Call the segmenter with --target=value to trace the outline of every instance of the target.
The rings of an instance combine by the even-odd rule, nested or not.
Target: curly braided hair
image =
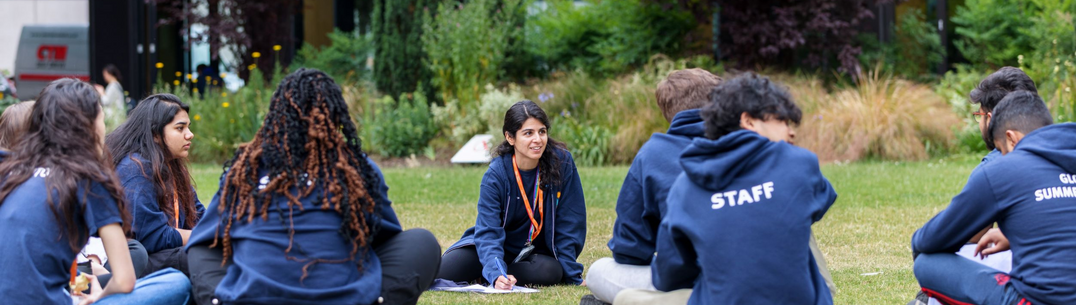
[[[375,200],[381,182],[361,149],[361,143],[340,89],[330,77],[321,71],[303,68],[298,70],[284,78],[274,94],[262,126],[251,142],[240,147],[233,158],[225,164],[219,209],[222,214],[223,232],[215,236],[212,246],[223,245],[224,265],[232,255],[230,230],[235,222],[252,222],[255,216],[267,221],[270,205],[280,217],[281,223],[288,228],[289,245],[285,252],[288,259],[308,262],[303,268],[303,279],[309,267],[317,263],[338,263],[355,261],[355,255],[365,255],[377,230],[379,205]],[[346,259],[321,259],[304,252],[294,239],[294,221],[292,216],[296,209],[304,210],[299,199],[314,195],[322,210],[332,209],[344,216],[339,231],[351,244],[350,256]],[[272,202],[274,195],[281,195],[287,199],[287,211]],[[261,189],[258,174],[260,170],[268,171],[268,182]],[[293,255],[293,248],[299,252],[305,259]]]

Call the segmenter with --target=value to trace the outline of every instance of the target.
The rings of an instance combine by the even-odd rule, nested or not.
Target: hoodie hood
[[[1060,167],[1070,173],[1076,173],[1076,141],[1076,123],[1063,123],[1043,127],[1029,133],[1018,143],[1014,151],[1025,151],[1043,158]]]
[[[730,184],[744,172],[755,167],[756,160],[763,160],[770,154],[776,153],[778,146],[787,144],[783,142],[773,142],[755,132],[748,130],[740,130],[728,134],[716,140],[712,140],[705,138],[696,138],[681,154],[680,162],[686,176],[697,185],[710,191],[719,190]]]
[[[690,138],[703,137],[705,133],[705,127],[700,114],[700,109],[692,109],[679,112],[674,117],[666,134],[672,135],[685,136]]]

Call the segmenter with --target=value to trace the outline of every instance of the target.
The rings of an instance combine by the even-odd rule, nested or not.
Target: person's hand
[[[1010,245],[1008,239],[1003,234],[1000,229],[992,228],[984,235],[980,239],[975,250],[975,255],[984,259],[989,255],[1010,249]]]
[[[79,305],[88,305],[93,303],[97,301],[100,297],[103,290],[98,279],[95,275],[86,274],[85,276],[90,279],[90,295],[83,295]]]
[[[97,90],[100,95],[104,95],[105,91],[105,89],[102,85],[98,84],[94,84],[95,89]]]
[[[495,289],[506,290],[511,290],[516,283],[517,282],[516,278],[512,275],[507,275],[507,279],[505,276],[499,276],[496,280],[494,287]]]
[[[581,283],[580,286],[585,287],[587,286],[585,278]]]

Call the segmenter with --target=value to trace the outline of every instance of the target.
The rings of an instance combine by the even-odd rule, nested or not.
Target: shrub
[[[1029,6],[1031,27],[1021,29],[1023,34],[1029,37],[1033,43],[1034,50],[1029,54],[1018,55],[1018,64],[1035,81],[1040,93],[1050,106],[1058,122],[1068,122],[1076,120],[1076,93],[1072,92],[1076,84],[1076,67],[1074,63],[1076,59],[1076,27],[1073,19],[1076,1],[1072,0],[1029,0]]]
[[[862,34],[860,39],[865,50],[859,57],[861,63],[865,66],[873,67],[877,65],[882,65],[876,69],[888,71],[905,78],[914,79],[926,78],[933,67],[940,63],[946,53],[940,42],[940,36],[933,26],[927,21],[925,16],[920,9],[914,9],[902,15],[896,29],[896,38],[894,42],[889,44],[880,44],[873,35]]]
[[[822,161],[853,160],[868,157],[891,160],[919,160],[927,158],[932,151],[943,151],[952,145],[952,129],[959,121],[943,99],[926,86],[882,75],[876,71],[870,74],[859,76],[854,88],[843,89],[832,94],[830,98],[822,98],[816,112],[805,114],[796,143],[815,152]]]
[[[432,75],[423,62],[426,55],[421,39],[422,33],[421,13],[433,3],[442,1],[424,0],[375,0],[372,17],[373,31],[373,42],[375,49],[374,78],[377,89],[390,96],[398,96],[404,93],[413,92],[419,88],[424,88],[423,94],[431,98],[435,96],[433,87],[429,86]],[[418,84],[427,84],[424,87]]]
[[[194,162],[205,162],[222,163],[231,158],[239,144],[251,141],[263,122],[274,88],[268,88],[259,69],[255,68],[250,70],[250,79],[246,85],[235,92],[210,87],[206,92],[199,93],[190,83],[168,84],[158,81],[154,93],[171,93],[190,105],[191,129],[195,136],[192,141],[191,150],[189,158]],[[278,80],[282,71],[278,70],[273,78]]]
[[[544,11],[537,13],[527,25],[527,47],[545,61],[549,68],[567,70],[582,69],[593,75],[613,75],[634,67],[641,67],[651,55],[658,53],[677,54],[682,48],[680,39],[695,27],[691,13],[675,9],[667,9],[658,4],[644,3],[639,0],[607,1],[595,1],[577,6],[573,0],[547,1],[548,6]]]
[[[427,12],[423,14],[423,35],[421,40],[427,56],[424,62],[433,74],[432,84],[438,88],[444,101],[458,99],[462,110],[466,112],[470,105],[476,102],[484,85],[495,82],[500,78],[511,39],[518,38],[521,32],[515,25],[515,18],[520,16],[517,11],[522,10],[524,2],[520,0],[477,0],[454,5],[455,1],[439,4],[436,11],[436,19]]]
[[[950,71],[946,73],[935,87],[935,92],[948,102],[955,113],[961,118],[961,122],[955,129],[957,141],[956,151],[964,153],[979,154],[987,152],[986,145],[982,139],[978,124],[971,114],[979,109],[977,104],[972,104],[968,98],[968,94],[989,74],[984,71],[974,70],[967,65],[957,65],[955,71]]]
[[[450,101],[444,106],[434,106],[432,112],[437,123],[448,128],[446,131],[454,144],[461,145],[475,135],[480,134],[489,134],[495,136],[491,143],[500,143],[504,137],[501,131],[505,113],[510,106],[519,101],[526,99],[519,88],[511,84],[503,90],[496,88],[488,83],[485,88],[486,92],[480,97],[478,105],[472,106],[469,115],[463,115],[459,109],[460,105],[455,101]]]
[[[318,48],[306,42],[298,52],[291,66],[293,70],[300,67],[315,68],[328,74],[341,86],[348,86],[369,79],[372,72],[367,67],[367,57],[372,55],[373,47],[371,40],[366,36],[335,30],[327,35],[331,41],[330,45]]]
[[[437,133],[439,129],[431,115],[427,99],[419,90],[418,92],[401,94],[397,102],[388,96],[377,101],[372,112],[367,112],[362,129],[364,143],[369,143],[368,149],[385,156],[402,157],[414,154],[421,154],[431,140]]]
[[[955,26],[955,31],[959,36],[953,43],[962,55],[973,65],[979,68],[997,68],[1008,65],[1012,66],[1016,64],[1017,56],[1021,54],[1027,54],[1031,49],[1029,37],[1020,33],[1021,29],[1033,26],[1027,15],[1027,8],[1022,1],[998,0],[966,0],[965,5],[957,8],[956,15],[952,17],[952,21]]]

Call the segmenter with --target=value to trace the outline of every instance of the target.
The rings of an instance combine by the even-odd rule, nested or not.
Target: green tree
[[[431,8],[435,8],[439,0],[376,0],[372,17],[375,50],[374,71],[375,86],[382,92],[389,96],[399,96],[404,93],[414,92],[418,88],[420,83],[430,84],[431,73],[424,63],[426,56],[421,39],[423,32],[421,17],[423,12]],[[437,96],[427,89],[425,95],[431,97]],[[433,88],[427,85],[425,88]]]

